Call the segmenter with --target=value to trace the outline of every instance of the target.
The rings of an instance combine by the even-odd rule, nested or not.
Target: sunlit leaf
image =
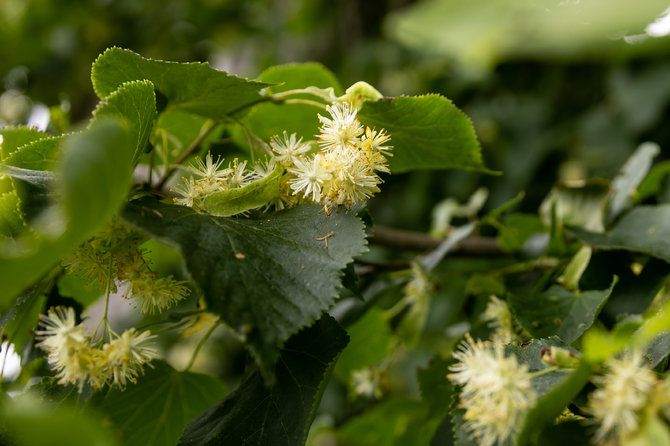
[[[166,108],[172,110],[177,109],[187,111],[191,113],[216,119],[222,118],[263,100],[259,93],[267,84],[242,79],[211,68],[207,63],[178,63],[147,59],[131,51],[114,47],[107,50],[99,56],[93,65],[91,76],[94,88],[99,97],[105,98],[126,82],[147,80],[153,83],[156,90],[167,101]]]
[[[461,169],[487,171],[482,160],[480,146],[469,118],[447,99],[441,95],[432,94],[427,96],[387,98],[372,102],[366,102],[358,115],[361,122],[365,125],[378,130],[384,127],[391,137],[390,143],[393,147],[393,157],[388,158],[391,172],[398,173],[420,169]]]

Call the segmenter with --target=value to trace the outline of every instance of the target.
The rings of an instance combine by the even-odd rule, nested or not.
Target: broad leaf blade
[[[508,299],[509,304],[519,324],[535,338],[542,338],[557,335],[566,343],[571,343],[582,335],[592,324],[610,295],[617,281],[616,275],[609,288],[604,290],[578,291],[570,291],[558,285],[552,286],[547,290],[535,295],[519,293],[510,295]]]
[[[366,250],[362,222],[352,214],[343,211],[327,216],[319,206],[306,205],[264,216],[256,220],[216,217],[198,213],[186,207],[162,203],[146,198],[129,204],[122,216],[131,225],[178,246],[192,277],[203,291],[209,310],[221,316],[222,320],[243,336],[260,365],[266,378],[271,379],[272,366],[278,356],[280,345],[301,328],[311,324],[334,303],[338,293],[340,271],[356,256]]]
[[[664,260],[670,263],[670,213],[670,204],[654,206],[637,206],[621,217],[619,221],[606,234],[598,234],[575,229],[574,232],[583,240],[593,246],[604,249],[621,249],[645,253]]]
[[[178,63],[147,59],[131,51],[114,47],[107,50],[97,58],[92,68],[92,80],[95,92],[102,98],[107,97],[125,82],[140,80],[150,80],[158,92],[167,99],[167,109],[179,109],[210,118],[219,119],[265,99],[259,93],[267,84],[242,79],[211,68],[207,63]]]
[[[65,149],[54,173],[57,179],[56,189],[60,191],[57,206],[61,209],[60,213],[64,218],[62,232],[57,236],[36,236],[17,249],[5,249],[0,252],[0,282],[4,284],[0,289],[0,306],[6,306],[19,293],[42,275],[61,258],[80,244],[109,220],[118,209],[126,195],[132,171],[133,148],[124,129],[117,121],[106,120],[98,123],[86,131],[64,139]]]
[[[189,424],[179,445],[218,445],[223,444],[240,445],[297,446],[304,444],[308,428],[323,391],[324,381],[336,357],[348,342],[347,334],[332,317],[326,315],[310,327],[291,337],[282,351],[275,370],[276,382],[269,388],[265,386],[261,374],[256,371],[243,381],[237,390]]]
[[[357,115],[363,124],[378,129],[385,128],[390,135],[394,156],[389,158],[391,172],[397,173],[420,169],[463,169],[481,171],[487,171],[482,160],[480,146],[469,118],[447,99],[437,94],[414,97],[385,98],[374,102],[367,102]]]
[[[93,113],[94,117],[93,122],[108,117],[119,117],[123,119],[133,140],[136,144],[134,152],[134,161],[138,160],[148,144],[156,117],[156,98],[153,85],[150,81],[134,81],[122,84],[119,88],[104,98]]]
[[[62,142],[62,137],[46,137],[43,134],[42,138],[30,142],[18,148],[5,158],[4,163],[15,167],[34,170],[52,170],[56,162],[58,154],[58,150]]]
[[[216,378],[201,374],[177,371],[165,363],[160,361],[152,364],[153,368],[147,370],[146,375],[139,378],[137,384],[131,385],[124,390],[113,389],[98,401],[93,401],[98,409],[105,414],[118,431],[118,435],[126,446],[164,445],[173,445],[177,443],[186,425],[216,401],[225,395],[225,388]]]
[[[0,162],[4,160],[11,154],[20,147],[31,142],[47,137],[48,135],[34,128],[18,126],[16,127],[6,127],[0,129],[0,134],[2,143],[0,145]]]

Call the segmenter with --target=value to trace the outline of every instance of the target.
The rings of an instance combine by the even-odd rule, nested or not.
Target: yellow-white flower
[[[356,118],[357,111],[350,103],[335,104],[326,108],[331,116],[330,118],[318,115],[319,119],[322,124],[318,138],[323,148],[328,150],[349,145],[354,145],[358,142],[358,138],[363,132],[363,127]]]
[[[588,405],[589,409],[599,426],[594,439],[598,444],[612,444],[619,445],[624,444],[627,437],[637,431],[639,424],[639,412],[646,406],[651,391],[656,381],[655,373],[642,365],[644,360],[642,352],[630,350],[619,357],[609,358],[605,364],[607,372],[601,376],[596,377],[592,380],[599,388],[590,395]]]
[[[138,332],[132,328],[123,332],[121,336],[104,345],[103,349],[107,356],[107,366],[112,379],[113,384],[117,385],[122,388],[126,387],[127,382],[135,383],[139,373],[143,371],[143,365],[158,357],[158,350],[153,347],[153,340],[157,337],[148,331],[142,332]]]
[[[40,325],[43,329],[35,331],[39,341],[38,346],[47,352],[47,361],[51,369],[55,370],[58,383],[65,385],[70,384],[77,385],[81,391],[87,379],[94,388],[102,387],[109,379],[104,366],[106,358],[99,349],[91,348],[84,333],[84,325],[76,324],[74,310],[71,308],[57,307],[50,310],[46,316],[41,316]]]
[[[281,165],[290,165],[295,163],[295,161],[299,159],[301,155],[307,152],[312,148],[308,143],[302,143],[302,138],[297,139],[297,135],[293,133],[289,136],[285,130],[283,133],[283,140],[276,135],[271,139],[270,146],[275,153],[274,157]]]
[[[194,179],[182,177],[182,181],[172,189],[181,196],[176,198],[175,197],[174,202],[179,205],[191,207],[199,203],[202,196],[201,189],[198,188]]]
[[[224,160],[219,157],[215,163],[211,154],[208,152],[204,161],[199,157],[195,157],[196,165],[189,166],[189,170],[195,175],[209,184],[214,184],[226,178],[231,172],[231,168],[221,169],[221,166]]]
[[[503,344],[475,341],[467,334],[466,339],[452,356],[459,361],[450,368],[451,373],[449,377],[452,382],[462,386],[460,406],[464,409],[464,426],[482,446],[491,446],[497,443],[504,443],[519,432],[526,412],[536,403],[537,395],[532,387],[531,378],[527,365],[518,363],[514,356],[505,357]]]
[[[323,158],[321,154],[316,154],[312,159],[297,159],[295,162],[295,167],[288,170],[296,176],[288,182],[295,194],[302,192],[304,197],[311,195],[312,201],[319,203],[321,199],[321,193],[324,182],[330,180],[332,176],[330,172],[322,166],[322,160]]]

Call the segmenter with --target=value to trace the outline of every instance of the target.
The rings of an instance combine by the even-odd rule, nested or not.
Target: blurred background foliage
[[[633,3],[616,0],[488,0],[484,3],[465,0],[87,0],[1,0],[0,5],[0,126],[27,123],[57,134],[88,119],[97,101],[90,82],[90,67],[97,55],[112,45],[127,48],[151,58],[179,61],[207,61],[215,68],[253,79],[269,66],[291,62],[318,61],[333,71],[345,88],[359,80],[367,81],[388,96],[439,93],[449,98],[472,119],[482,145],[485,165],[501,175],[432,171],[391,176],[369,205],[372,218],[379,224],[425,232],[438,224],[431,217],[438,204],[476,202],[475,214],[489,190],[481,215],[526,192],[516,211],[534,215],[556,181],[576,181],[595,177],[612,178],[638,145],[649,140],[662,148],[656,161],[667,159],[670,145],[670,32],[668,0],[644,0]],[[484,309],[485,297],[501,285],[484,275],[499,259],[450,259],[433,272],[437,284],[424,331],[427,350],[432,349],[430,335],[443,333],[445,327],[459,322],[457,315],[465,305],[468,314],[479,315]],[[202,361],[215,356],[229,362],[200,366],[233,381],[244,365],[242,349],[227,331]],[[407,274],[385,281],[387,296],[377,300],[389,308],[402,296]],[[171,274],[178,266],[178,256],[153,245],[155,268]],[[323,403],[333,406],[343,404],[344,392],[327,392]],[[544,230],[538,219],[520,214],[516,224]],[[398,255],[381,250],[373,252],[371,258]],[[374,327],[376,312],[370,312],[364,323]],[[407,365],[408,384],[413,382],[414,367]],[[525,240],[506,240],[519,248]],[[405,385],[392,382],[388,387]]]
[[[487,1],[485,6],[464,0],[342,0],[330,3],[324,0],[132,0],[3,0],[0,4],[0,72],[5,90],[0,97],[0,125],[50,120],[49,130],[56,133],[88,118],[96,102],[89,78],[89,67],[98,54],[113,45],[131,49],[147,57],[178,61],[207,61],[216,68],[253,79],[269,66],[288,62],[317,61],[331,69],[345,86],[364,79],[389,96],[438,92],[450,98],[473,119],[488,167],[503,173],[499,176],[485,176],[461,172],[404,175],[391,178],[380,196],[370,204],[375,218],[386,224],[417,230],[429,229],[431,211],[437,202],[449,196],[464,201],[482,184],[491,191],[485,209],[494,208],[523,190],[527,193],[520,210],[534,212],[557,179],[573,180],[596,176],[611,177],[633,149],[643,141],[653,141],[666,148],[670,132],[665,122],[670,98],[670,38],[663,35],[664,0],[645,0],[632,6],[626,1],[595,0]]]

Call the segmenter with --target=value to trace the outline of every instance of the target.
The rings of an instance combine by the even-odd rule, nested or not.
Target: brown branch
[[[419,232],[397,229],[379,225],[373,226],[373,235],[367,240],[371,243],[395,249],[411,251],[429,251],[438,247],[443,240],[435,238],[427,234]],[[460,242],[451,252],[463,255],[482,256],[500,255],[503,254],[496,238],[492,237],[471,236]]]

